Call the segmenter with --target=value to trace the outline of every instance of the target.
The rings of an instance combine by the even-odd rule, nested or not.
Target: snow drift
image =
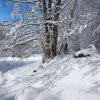
[[[96,48],[95,46],[91,44],[92,45],[89,45],[87,49],[83,50],[81,50],[75,53],[74,56],[75,58],[82,57],[86,57],[95,55],[97,53]]]
[[[4,78],[7,81],[3,81],[3,84],[0,84],[0,99],[3,100],[14,100],[14,98],[15,96],[15,100],[68,100],[100,100],[99,82],[100,80],[100,55],[96,55],[88,57],[74,59],[72,55],[68,55],[62,58],[58,57],[57,57],[48,63],[43,64],[41,69],[39,67],[41,64],[40,56],[38,54],[36,58],[37,59],[36,61],[34,57],[34,62],[28,65],[21,67],[16,68],[8,71],[9,72],[2,73],[0,80]],[[36,74],[32,71],[37,70]],[[13,99],[9,99],[9,98],[13,98]],[[98,84],[94,84],[97,83],[99,83]],[[97,87],[96,85],[97,85],[99,86]],[[12,77],[13,75],[13,79]]]
[[[60,100],[59,95],[60,94],[53,91],[49,90],[44,90],[41,88],[34,88],[31,86],[24,88],[22,91],[17,94],[14,100]]]

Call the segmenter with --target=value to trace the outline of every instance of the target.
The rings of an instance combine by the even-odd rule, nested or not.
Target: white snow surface
[[[4,62],[5,57],[0,60],[0,100],[100,100],[100,71],[100,55],[94,55],[90,57],[78,58],[76,59],[75,57],[74,59],[72,55],[67,55],[63,57],[57,57],[48,63],[42,64],[42,55],[40,55],[36,54],[38,55],[34,55],[31,57],[26,59],[12,58],[11,57],[7,58]],[[36,70],[36,72],[33,71]]]

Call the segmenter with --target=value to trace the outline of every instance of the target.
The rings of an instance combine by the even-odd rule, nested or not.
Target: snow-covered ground
[[[2,58],[0,61],[1,62],[0,67],[0,100],[100,100],[100,87],[99,89],[100,83],[100,55],[96,55],[91,57],[77,58],[73,58],[73,56],[69,55],[63,57],[57,57],[53,60],[51,62],[47,63],[41,65],[42,57],[41,55],[33,55],[35,56],[26,59],[12,58],[10,57],[6,59],[7,58]]]

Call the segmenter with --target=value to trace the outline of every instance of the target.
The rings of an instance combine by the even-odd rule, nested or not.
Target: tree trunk
[[[53,26],[53,35],[52,48],[53,57],[55,57],[57,54],[57,43],[58,35],[59,23],[58,24]],[[59,22],[60,11],[61,7],[60,9],[61,5],[61,0],[56,0],[56,5],[55,10],[54,21]]]
[[[43,10],[43,15],[45,23],[44,25],[45,27],[45,44],[43,49],[44,53],[44,56],[43,61],[44,63],[47,59],[51,59],[57,55],[57,45],[58,31],[59,26],[52,23],[49,23],[45,21],[51,21],[52,22],[52,20],[56,22],[58,22],[59,21],[60,9],[61,0],[56,0],[55,10],[54,8],[55,11],[54,18],[53,20],[51,15],[52,13],[52,0],[47,0],[49,2],[45,2],[47,1],[45,0],[42,0]]]
[[[45,22],[51,19],[47,16],[50,15],[48,13],[48,8],[49,8],[51,7],[51,2],[52,4],[51,0],[48,0],[49,4],[48,2],[48,7],[47,9],[47,7],[46,0],[42,0],[43,10],[43,16],[45,24],[44,23],[45,31],[45,41],[43,49],[44,53],[43,63],[44,62],[46,61],[44,60],[51,58],[52,52],[50,46],[51,41],[50,40],[51,36],[50,38],[49,25],[49,24]],[[51,11],[50,9],[49,12]]]

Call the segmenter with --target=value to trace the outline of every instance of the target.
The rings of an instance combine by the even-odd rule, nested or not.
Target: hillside
[[[13,60],[12,58],[8,58],[6,66],[10,66],[8,61],[12,62],[11,66],[12,64],[14,67],[14,63],[19,63],[17,68],[11,68],[9,71],[9,69],[3,72],[2,70],[0,73],[0,96],[1,100],[14,100],[15,97],[15,100],[30,100],[29,98],[31,98],[31,100],[66,100],[66,99],[71,100],[99,100],[100,98],[100,94],[99,96],[100,90],[98,86],[99,86],[99,81],[100,73],[97,73],[100,71],[99,67],[100,61],[99,63],[100,56],[95,55],[95,56],[83,58],[72,58],[74,57],[70,55],[62,57],[56,57],[55,59],[48,63],[41,65],[41,55],[35,55],[32,57],[24,60],[25,65],[22,64],[20,59],[18,62],[18,58],[16,58]],[[33,71],[35,70],[36,72]]]

